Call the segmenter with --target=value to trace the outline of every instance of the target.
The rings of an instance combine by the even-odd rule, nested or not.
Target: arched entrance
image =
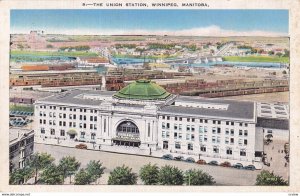
[[[118,125],[116,131],[116,138],[113,138],[113,141],[114,145],[124,146],[139,147],[141,142],[140,141],[140,135],[138,127],[132,122],[130,121],[124,121]]]

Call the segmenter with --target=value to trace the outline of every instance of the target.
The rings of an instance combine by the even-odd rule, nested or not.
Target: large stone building
[[[193,158],[194,160],[203,159],[207,162],[214,161],[221,163],[227,161],[233,164],[240,163],[244,165],[253,165],[257,168],[262,168],[261,157],[263,153],[263,134],[258,133],[256,126],[257,118],[255,102],[237,101],[218,99],[195,98],[191,97],[174,95],[169,93],[155,83],[148,80],[138,80],[125,87],[117,92],[73,90],[38,100],[35,104],[36,141],[44,143],[75,147],[82,142],[90,149],[145,155],[160,157],[169,154],[175,157]]]

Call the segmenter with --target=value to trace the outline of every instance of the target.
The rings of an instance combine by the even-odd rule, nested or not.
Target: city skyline
[[[141,35],[160,35],[221,36],[288,36],[288,10],[115,10],[109,10],[104,10],[11,10],[11,33],[29,33],[30,30],[42,30],[50,34],[69,34],[78,35],[82,34],[91,35],[132,35],[136,34]]]

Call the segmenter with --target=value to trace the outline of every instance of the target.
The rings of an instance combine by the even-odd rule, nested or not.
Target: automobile
[[[173,160],[173,156],[169,154],[165,154],[167,155],[163,155],[162,158],[162,159],[169,160]]]
[[[238,169],[243,169],[243,165],[240,163],[238,163],[234,165],[231,167]]]
[[[220,166],[225,167],[231,167],[231,163],[230,163],[226,161],[222,163],[221,162]]]
[[[183,156],[178,156],[173,158],[175,159],[173,160],[182,161],[183,160]]]
[[[216,161],[211,161],[207,164],[209,165],[216,166],[218,166],[218,162]]]
[[[76,145],[75,148],[82,149],[87,149],[87,145],[85,144],[81,144],[83,143]]]
[[[193,158],[189,157],[184,161],[190,163],[195,163],[195,160]]]
[[[242,169],[248,170],[252,170],[252,171],[256,170],[255,166],[253,165],[249,165],[245,167]]]
[[[206,161],[201,159],[196,162],[196,163],[201,165],[205,165],[206,163]]]

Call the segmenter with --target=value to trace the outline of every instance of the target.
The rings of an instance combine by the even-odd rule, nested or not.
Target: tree
[[[54,185],[61,184],[64,182],[62,178],[61,179],[62,173],[56,165],[52,164],[50,164],[44,169],[40,176],[40,182],[44,184]]]
[[[97,181],[97,179],[101,177],[104,172],[105,167],[102,166],[102,162],[101,164],[100,161],[97,161],[93,160],[89,162],[87,166],[86,171],[90,177],[91,178],[91,182],[93,182]]]
[[[117,167],[111,172],[108,180],[108,184],[111,185],[132,185],[137,183],[137,176],[136,174],[132,172],[132,168],[127,167],[124,165],[121,167]]]
[[[191,169],[185,172],[184,180],[187,185],[213,185],[215,182],[213,178],[213,177],[206,173],[201,170]]]
[[[35,176],[35,185],[37,182],[38,172],[41,170],[45,169],[46,167],[54,162],[54,158],[49,154],[45,153],[38,154],[40,153],[35,153],[37,154],[33,154],[29,161],[28,165],[34,170]]]
[[[276,55],[276,56],[281,57],[283,54],[281,52],[277,52]]]
[[[274,51],[269,51],[268,54],[270,55],[274,55]]]
[[[30,180],[30,177],[32,177],[33,172],[32,168],[31,168],[27,166],[21,169],[17,169],[13,171],[10,175],[9,183],[15,185],[26,183],[29,178]]]
[[[163,185],[181,185],[185,182],[184,181],[183,171],[177,168],[172,166],[166,165],[160,169],[159,176],[159,183]]]
[[[48,45],[47,43],[46,48],[53,48],[53,45],[49,44]]]
[[[268,171],[264,170],[258,175],[257,176],[256,181],[256,185],[267,186],[283,186],[288,185],[288,182],[284,180],[281,176],[273,175],[275,174]]]
[[[89,174],[87,173],[85,169],[80,169],[78,173],[75,176],[75,185],[84,185],[89,184],[91,183],[91,179]]]
[[[158,184],[159,168],[155,163],[155,165],[151,165],[150,163],[148,164],[143,166],[140,170],[139,175],[142,180],[143,181],[145,185],[153,185]]]
[[[62,175],[62,180],[64,183],[64,179],[68,176],[70,177],[70,184],[71,182],[71,176],[79,169],[80,165],[81,164],[77,161],[76,161],[75,157],[67,156],[68,157],[63,157],[59,162],[58,169],[61,171]]]

